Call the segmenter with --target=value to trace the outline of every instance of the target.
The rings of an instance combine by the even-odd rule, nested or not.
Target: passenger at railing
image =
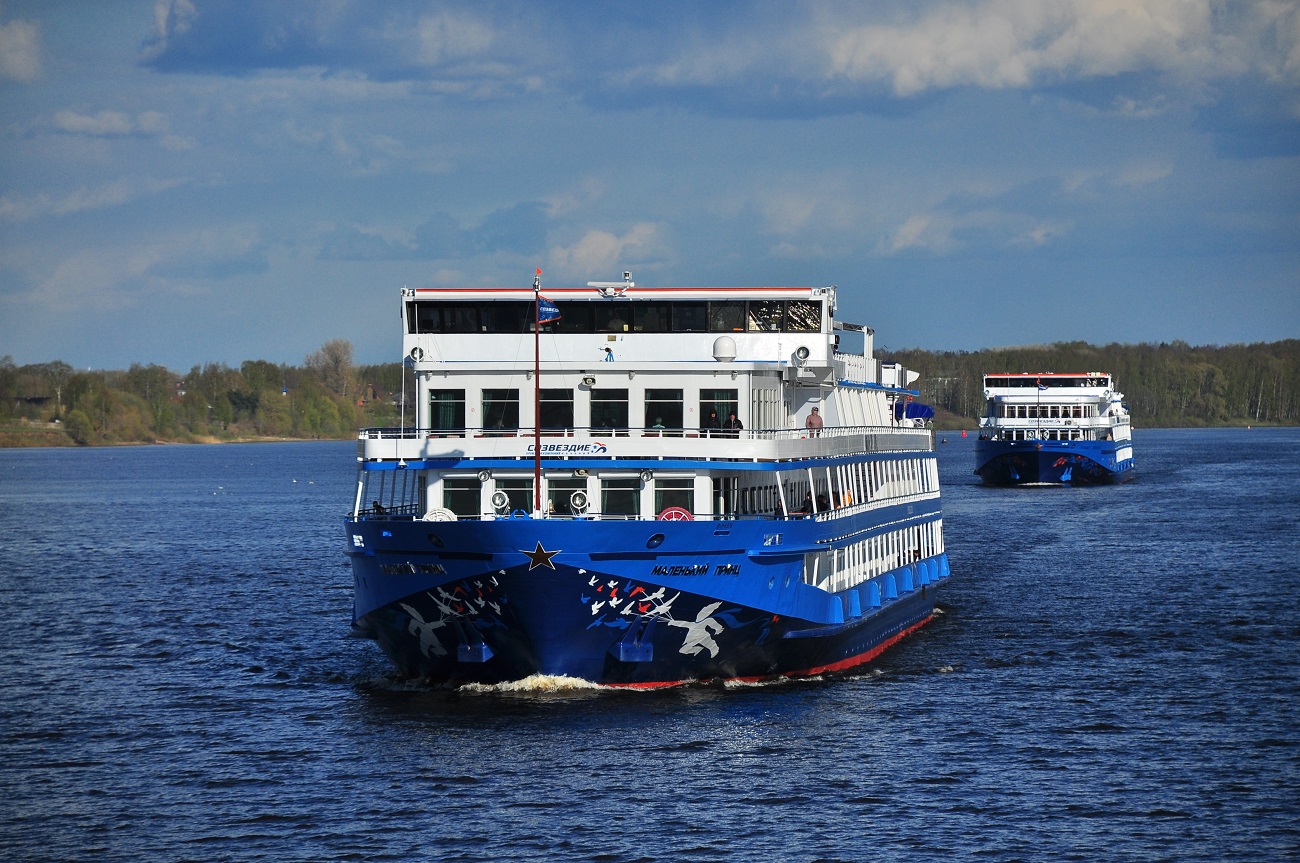
[[[385,507],[382,506],[378,500],[374,500],[372,503],[374,513],[379,515],[386,514],[387,511]]]
[[[745,427],[737,417],[734,411],[730,413],[728,420],[724,422],[722,427],[724,432],[723,436],[734,438],[738,436],[738,432]]]
[[[807,492],[805,496],[803,504],[799,512],[806,517],[811,516],[814,511],[814,504],[811,492]]]
[[[721,430],[721,423],[718,417],[716,410],[711,411],[702,428],[705,437],[711,437]]]
[[[651,428],[653,436],[662,436],[665,428],[661,417],[656,417],[654,423]]]
[[[774,516],[777,519],[785,519],[789,517],[786,511],[783,500],[778,500],[776,504]]]
[[[824,494],[822,494],[817,496],[817,503],[818,511],[821,512],[829,511],[831,508],[829,498]]]
[[[809,431],[810,437],[818,437],[824,424],[822,417],[820,415],[818,407],[813,407],[805,423],[806,427]]]

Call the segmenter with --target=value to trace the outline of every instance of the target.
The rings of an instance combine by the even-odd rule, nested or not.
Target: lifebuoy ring
[[[443,508],[433,508],[426,511],[422,518],[425,521],[456,521],[457,517],[453,511]]]
[[[657,516],[658,520],[679,521],[684,520],[688,521],[693,520],[693,514],[688,510],[682,507],[676,506],[669,506],[661,511]]]

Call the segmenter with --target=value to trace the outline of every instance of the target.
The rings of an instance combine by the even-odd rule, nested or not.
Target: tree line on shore
[[[898,362],[922,375],[915,385],[923,402],[936,407],[936,425],[945,428],[970,428],[984,411],[983,374],[1016,372],[1103,372],[1111,374],[1115,387],[1123,393],[1135,425],[1142,427],[1179,427],[1253,425],[1294,425],[1300,422],[1300,339],[1269,343],[1195,347],[1180,341],[1152,344],[1095,346],[1082,342],[961,352],[941,352],[918,350],[881,351],[882,359]]]
[[[9,357],[0,358],[0,445],[49,445],[66,441],[82,445],[166,441],[194,442],[268,438],[347,438],[362,427],[400,425],[403,394],[401,363],[354,366],[352,345],[347,340],[331,340],[306,358],[300,367],[257,360],[244,361],[237,369],[220,363],[197,365],[183,375],[159,365],[134,364],[126,371],[80,371],[61,361],[19,366]]]
[[[363,427],[400,425],[404,402],[414,392],[409,377],[403,388],[403,364],[354,365],[352,344],[332,339],[296,367],[250,359],[236,368],[217,363],[197,365],[184,375],[158,365],[134,364],[126,371],[79,371],[62,361],[19,366],[8,356],[0,358],[0,445],[103,444],[149,441],[211,441],[257,438],[347,438]],[[922,375],[916,384],[922,401],[935,407],[939,428],[973,428],[984,408],[982,375],[1003,372],[1108,372],[1125,395],[1136,425],[1150,427],[1242,425],[1294,425],[1300,423],[1300,339],[1281,342],[1197,348],[1183,343],[1093,346],[1083,342],[962,352],[913,350],[879,351],[882,360],[898,362]]]

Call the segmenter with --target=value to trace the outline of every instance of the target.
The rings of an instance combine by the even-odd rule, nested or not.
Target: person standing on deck
[[[819,412],[819,407],[813,407],[807,419],[805,424],[810,433],[810,437],[818,437],[823,426],[823,420]]]

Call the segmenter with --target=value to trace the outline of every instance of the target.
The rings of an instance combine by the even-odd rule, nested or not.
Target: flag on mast
[[[560,320],[561,316],[560,311],[556,305],[551,301],[543,296],[538,296],[538,324]]]

